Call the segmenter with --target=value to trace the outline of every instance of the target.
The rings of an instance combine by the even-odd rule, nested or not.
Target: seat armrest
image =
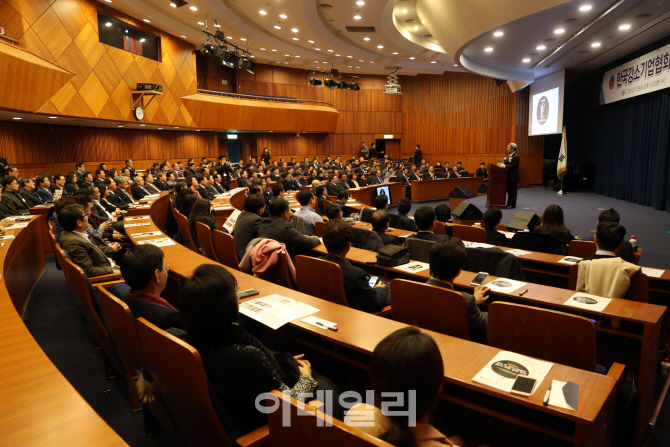
[[[265,425],[237,439],[237,444],[241,447],[253,447],[270,446],[270,439],[269,426]]]
[[[613,363],[609,370],[607,374],[608,377],[613,377],[617,382],[618,383],[622,376],[625,370],[625,365],[618,363],[614,362],[616,363]]]
[[[391,314],[391,305],[384,307],[381,311],[374,314],[375,315],[384,317],[392,315]]]
[[[121,274],[120,272],[116,273],[104,275],[89,278],[92,284],[98,284],[104,282],[114,281],[122,279]]]

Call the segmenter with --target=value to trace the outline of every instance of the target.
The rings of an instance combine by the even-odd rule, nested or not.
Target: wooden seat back
[[[351,427],[336,419],[328,417],[328,423],[326,423],[326,416],[321,411],[315,411],[280,391],[275,390],[270,393],[272,400],[280,404],[280,409],[268,414],[268,422],[271,445],[275,447],[293,447],[301,445],[308,445],[312,447],[329,447],[333,446],[364,447],[376,446],[381,447],[391,447],[391,445],[354,427]],[[285,406],[289,406],[288,412]],[[288,419],[291,423],[285,423]]]
[[[66,258],[66,254],[63,248],[58,243],[54,243],[54,251],[57,263],[61,268],[62,269],[67,281],[69,282],[68,273],[68,271],[63,268],[64,262]]]
[[[556,311],[511,303],[497,301],[490,304],[488,308],[487,343],[491,346],[544,360],[596,372],[596,328],[594,323],[587,318]]]
[[[330,206],[332,203],[332,201],[327,199],[324,199],[323,202],[322,207],[323,205],[323,211],[322,215],[326,216],[326,211],[329,205]]]
[[[572,240],[568,245],[568,256],[573,256],[582,258],[586,258],[594,256],[596,254],[597,248],[594,242],[590,241],[578,240]]]
[[[486,231],[482,228],[473,226],[465,225],[453,225],[453,237],[458,238],[464,241],[483,243],[487,243],[487,238]]]
[[[446,226],[443,222],[435,221],[435,223],[434,234],[441,235],[446,235]]]
[[[136,322],[141,355],[145,368],[151,375],[162,397],[170,411],[186,445],[219,446],[229,447],[233,446],[214,409],[210,396],[204,368],[201,357],[197,350],[185,342],[169,334],[140,317]]]
[[[213,230],[212,235],[214,248],[218,262],[228,267],[239,270],[239,262],[233,236],[220,230]]]
[[[280,256],[279,260],[275,266],[261,273],[256,274],[256,276],[262,279],[293,290],[293,284],[290,275],[288,265],[289,261],[286,256]]]
[[[182,214],[177,212],[175,217],[179,228],[180,233],[184,242],[185,246],[194,252],[199,253],[199,250],[195,244],[191,235],[189,223],[187,217]]]
[[[410,325],[414,325],[429,330],[463,339],[469,340],[467,304],[464,296],[458,292],[435,286],[402,279],[394,279],[391,283],[391,311],[394,320]]]
[[[197,236],[202,252],[202,254],[211,260],[218,262],[218,258],[216,252],[214,248],[213,240],[212,231],[209,226],[201,222],[196,222],[196,232]]]
[[[338,264],[322,259],[298,255],[295,259],[296,277],[297,287],[300,292],[320,298],[344,306],[348,306],[343,281],[342,271]]]
[[[315,221],[315,230],[316,236],[321,237],[323,236],[323,229],[325,225],[326,221],[322,222],[317,221],[316,223]]]

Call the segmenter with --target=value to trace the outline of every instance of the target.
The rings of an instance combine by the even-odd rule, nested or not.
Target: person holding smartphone
[[[459,238],[440,238],[432,247],[429,254],[429,260],[431,277],[426,284],[453,290],[453,282],[467,263],[467,252],[463,243]],[[478,306],[488,300],[489,287],[480,285],[475,287],[474,294],[463,292],[457,292],[464,296],[466,300],[469,332],[472,340],[485,342],[488,318],[488,313],[480,310]]]

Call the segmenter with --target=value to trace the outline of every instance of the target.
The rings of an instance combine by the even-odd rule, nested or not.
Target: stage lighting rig
[[[214,34],[210,33],[207,28],[207,18],[205,28],[202,30],[206,37],[200,51],[204,55],[216,57],[221,60],[221,64],[233,68],[238,68],[243,69],[253,74],[256,69],[256,64],[250,60],[251,54],[248,50],[240,47],[227,41],[224,34],[221,30],[217,30]]]
[[[312,86],[313,86],[317,87],[322,85],[323,83],[322,81],[317,78],[316,78],[315,74],[316,75],[315,71],[312,71],[311,76],[309,79],[308,83]]]
[[[333,68],[330,72],[311,69],[306,69],[312,73],[307,84],[316,87],[322,85],[332,90],[337,89],[359,91],[361,87],[354,80],[360,79],[358,76],[341,74],[340,75],[339,70]],[[316,77],[316,73],[324,74],[326,78],[323,82]],[[350,82],[343,81],[342,77],[350,77]],[[332,79],[337,76],[337,80]]]

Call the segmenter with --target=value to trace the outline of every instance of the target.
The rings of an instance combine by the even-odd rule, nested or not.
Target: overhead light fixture
[[[142,20],[145,22],[150,23],[150,20],[144,19]]]
[[[310,85],[316,87],[320,86],[324,83],[322,81],[315,77],[315,73],[313,72],[311,77],[310,77],[308,82],[309,84]]]
[[[274,52],[278,51],[275,49],[270,50],[273,52]]]
[[[121,128],[124,126],[120,125],[116,127]]]
[[[483,51],[488,52],[492,52],[493,50],[493,48],[492,47],[488,47]]]
[[[553,31],[555,32],[553,33],[558,34],[562,34],[566,31],[564,29],[560,28]]]
[[[194,11],[196,11],[199,9],[195,6],[191,6],[188,8]]]
[[[204,26],[204,22],[197,22],[198,25]]]
[[[300,58],[300,56],[298,55],[294,56],[297,58]]]
[[[259,50],[266,51],[266,49],[264,48],[259,48],[261,49]]]
[[[400,53],[396,52],[391,53],[394,55],[398,55]]]
[[[352,58],[352,56],[348,55],[347,58]]]
[[[145,124],[140,124],[140,127],[144,127],[147,125]]]
[[[280,14],[279,17],[283,19],[286,19],[287,17],[288,16],[284,14]]]
[[[402,13],[403,11],[403,13],[407,13],[407,9],[403,9]]]
[[[179,8],[184,6],[188,4],[185,0],[171,0],[170,5],[170,6]]]
[[[331,49],[330,49],[326,51],[333,53],[331,52],[335,52]]]
[[[414,26],[414,29],[415,31],[418,30],[418,26]]]
[[[360,20],[362,17],[359,15],[355,15],[353,18],[353,19],[358,20]]]
[[[431,64],[436,64],[436,61],[431,61]]]
[[[247,41],[247,39],[245,38],[241,38],[242,41]]]
[[[340,55],[339,54],[335,54],[336,57],[340,57]]]
[[[382,49],[385,47],[382,45],[378,45],[377,47],[378,49]]]
[[[591,48],[592,47],[596,48],[601,46],[601,43],[597,42],[595,42],[591,44]]]
[[[291,57],[287,54],[283,55],[286,57]]]
[[[163,130],[163,128],[158,128],[158,130]]]
[[[57,119],[57,117],[55,116],[51,116],[47,118],[51,119]]]
[[[227,36],[226,35],[226,39],[231,40],[233,39],[233,37]]]
[[[321,49],[319,48],[314,48],[316,49],[314,50],[321,51]]]
[[[364,40],[365,41],[369,41],[372,40],[368,37],[364,37],[363,41]]]
[[[178,6],[174,3],[170,3],[171,8],[172,7],[176,7],[175,8]]]
[[[105,26],[110,27],[112,26],[112,23],[111,22],[107,22],[106,21]]]
[[[361,6],[365,5],[365,1],[361,0],[359,0],[355,3],[359,6]]]
[[[187,38],[187,37],[183,35],[180,36],[185,39]]]
[[[455,67],[458,67],[458,64],[454,64]]]
[[[288,62],[284,62],[284,64],[288,64]]]
[[[277,25],[275,25],[274,28],[277,29],[281,29],[281,27]]]
[[[147,39],[144,38],[140,39],[140,42],[145,42],[146,40]]]
[[[112,3],[112,0],[105,0],[106,2],[111,3]]]
[[[295,28],[292,28],[291,31],[295,33],[299,32],[299,30]]]
[[[334,81],[330,78],[330,76],[329,74],[327,78],[323,83],[324,85],[331,90],[334,90],[336,82]]]
[[[267,15],[267,12],[263,10],[261,10],[258,12],[262,15]]]
[[[15,117],[12,119],[16,120],[20,120],[23,118],[19,117]]]
[[[308,43],[310,43],[314,44],[315,42],[312,40],[308,40]]]
[[[364,62],[364,60],[359,60],[359,62]]]
[[[529,58],[525,58],[521,61],[525,63],[531,62],[530,61],[530,59]]]
[[[631,28],[631,25],[627,24],[622,24],[624,25],[619,26],[619,30],[627,30]]]
[[[221,28],[221,24],[220,26],[217,22],[216,24],[215,22],[214,27],[219,28]]]
[[[541,46],[537,46],[536,49],[539,50],[544,50],[547,48],[543,45],[539,45]]]
[[[493,34],[495,37],[499,37],[503,36],[503,32],[502,31],[498,31]]]
[[[410,60],[414,60],[417,58],[413,57],[409,57]]]
[[[292,40],[298,41],[299,39],[295,37],[293,37]]]
[[[580,11],[587,11],[592,9],[592,6],[590,5],[584,5],[579,8]]]

